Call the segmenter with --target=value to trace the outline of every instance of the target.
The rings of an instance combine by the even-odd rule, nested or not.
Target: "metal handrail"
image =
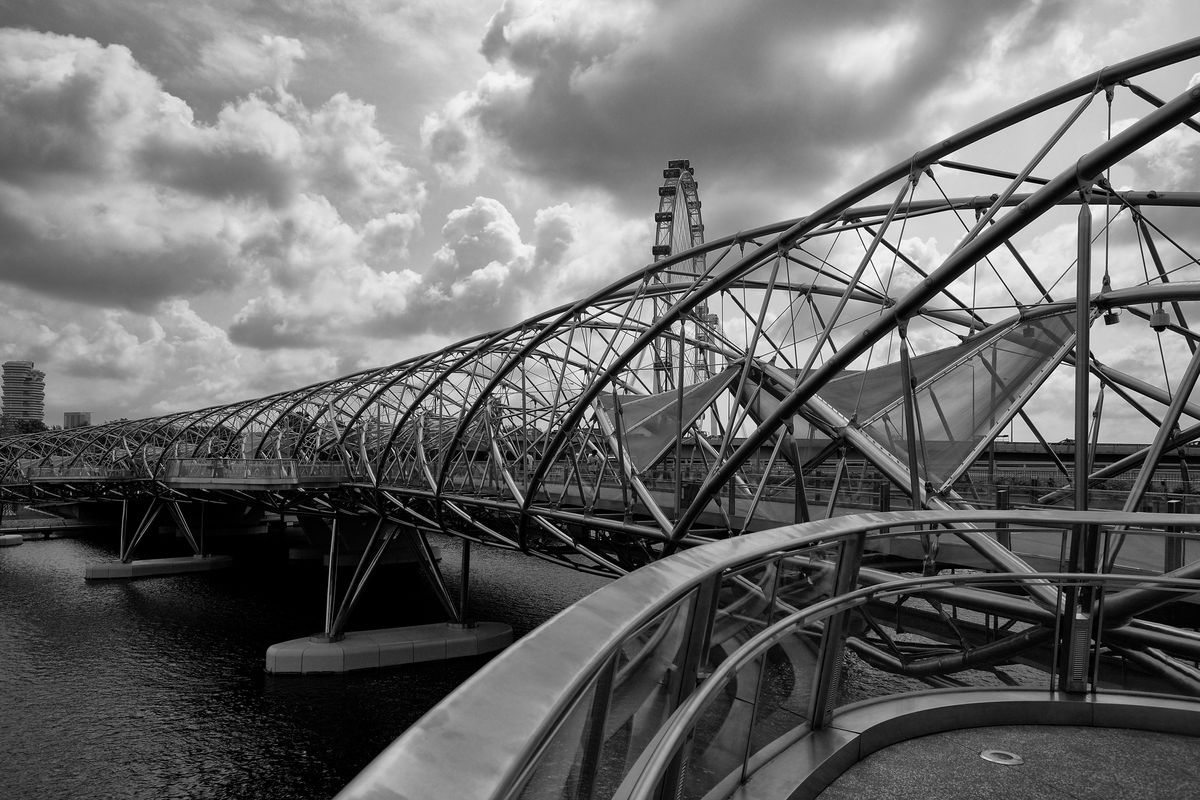
[[[648,565],[591,594],[532,633],[482,669],[404,733],[341,792],[338,798],[366,798],[384,787],[439,787],[444,794],[461,798],[509,798],[519,791],[523,777],[582,695],[628,637],[710,579],[722,573],[813,546],[833,544],[868,531],[881,531],[870,541],[912,534],[895,529],[919,524],[933,526],[956,523],[1007,523],[1011,528],[1068,529],[1080,525],[1200,529],[1200,515],[1162,513],[990,510],[986,511],[917,511],[877,512],[820,520],[715,542]],[[459,759],[447,757],[448,747],[471,757]],[[1027,576],[1028,581],[1045,580],[1036,574]],[[443,767],[453,763],[450,774]]]

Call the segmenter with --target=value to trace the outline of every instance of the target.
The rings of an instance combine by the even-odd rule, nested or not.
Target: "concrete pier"
[[[210,571],[227,568],[233,564],[233,557],[225,555],[212,555],[208,556],[188,556],[154,559],[136,560],[128,563],[110,562],[86,565],[85,580],[132,579],[146,577]]]
[[[449,623],[437,623],[397,628],[349,632],[339,641],[330,642],[319,636],[302,638],[274,644],[267,649],[265,668],[270,674],[296,674],[337,673],[484,654],[505,648],[513,641],[512,628],[507,623],[480,622],[470,628]]]

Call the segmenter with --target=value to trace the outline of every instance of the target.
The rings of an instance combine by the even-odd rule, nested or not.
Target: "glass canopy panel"
[[[636,470],[642,472],[650,468],[672,448],[679,433],[687,430],[713,402],[737,377],[737,367],[730,367],[712,378],[700,383],[683,387],[681,407],[679,390],[674,390],[652,395],[617,395],[601,395],[597,403],[617,432]],[[619,405],[620,415],[613,411]]]
[[[989,432],[1008,421],[1031,387],[1045,378],[1074,338],[1073,315],[1064,314],[1042,319],[1019,322],[998,333],[980,334],[950,348],[911,359],[915,398],[915,411],[918,445],[917,459],[922,479],[941,487],[975,456],[976,449]],[[864,431],[900,460],[908,464],[909,442],[905,429],[900,364],[892,364],[842,379],[846,385],[823,397],[850,418],[857,414]],[[857,406],[847,405],[853,383],[859,398]]]

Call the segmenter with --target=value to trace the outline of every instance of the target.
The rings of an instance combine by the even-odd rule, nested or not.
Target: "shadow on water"
[[[0,798],[318,798],[332,796],[391,741],[489,658],[477,657],[337,676],[273,677],[263,673],[263,657],[269,644],[318,632],[324,612],[324,569],[315,563],[288,563],[273,544],[241,542],[235,568],[226,571],[115,582],[84,582],[85,564],[115,558],[115,542],[98,538],[37,541],[0,551],[0,731],[5,767],[0,773]],[[520,636],[605,582],[517,554],[477,547],[472,550],[472,611],[478,618],[508,622]],[[438,621],[444,617],[413,566],[394,565],[378,576],[350,627],[357,629]],[[457,591],[459,543],[439,539],[448,580]],[[140,555],[179,554],[169,540]]]

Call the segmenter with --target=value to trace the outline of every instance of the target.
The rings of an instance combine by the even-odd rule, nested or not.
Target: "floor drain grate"
[[[989,749],[981,752],[980,757],[987,761],[1007,766],[1023,765],[1024,761],[1022,757],[1014,753],[1001,750]]]

